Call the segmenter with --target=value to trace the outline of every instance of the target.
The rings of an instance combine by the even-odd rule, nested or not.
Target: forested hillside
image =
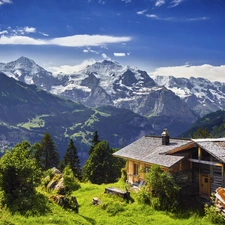
[[[0,72],[0,132],[0,147],[2,151],[12,147],[17,143],[27,139],[32,143],[40,141],[45,132],[49,132],[52,136],[59,150],[60,156],[65,153],[67,144],[70,138],[74,140],[81,158],[82,163],[88,158],[88,150],[93,132],[97,130],[101,140],[106,139],[112,147],[119,148],[132,142],[142,135],[154,133],[154,130],[147,118],[146,118],[126,109],[119,109],[109,106],[105,106],[97,108],[89,108],[79,103],[56,96],[46,92],[34,85],[28,85],[8,77]]]
[[[193,125],[189,130],[185,132],[182,136],[187,137],[189,137],[199,131],[203,130],[207,131],[205,133],[206,136],[204,136],[201,138],[208,137],[212,137],[216,138],[225,137],[225,111],[223,110],[219,110],[219,111],[212,113],[208,114],[200,119],[195,123]],[[195,137],[196,138],[199,136]]]

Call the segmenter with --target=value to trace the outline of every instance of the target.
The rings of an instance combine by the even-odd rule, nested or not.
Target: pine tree
[[[99,137],[97,132],[96,130],[93,134],[92,141],[91,139],[92,145],[90,147],[88,154],[89,153],[90,156],[94,148],[100,141],[99,142]]]
[[[67,150],[64,157],[64,164],[65,166],[69,165],[73,172],[74,176],[80,180],[81,179],[81,175],[80,160],[78,156],[77,150],[72,139],[70,139],[69,146],[68,144]]]
[[[48,132],[46,132],[41,142],[41,147],[39,150],[40,163],[43,169],[46,170],[53,167],[58,167],[59,163],[59,155],[54,142],[51,136]]]
[[[85,164],[83,168],[83,176],[84,180],[88,180],[96,184],[108,183],[115,182],[121,175],[121,170],[125,163],[121,163],[121,159],[117,158],[112,155],[114,151],[113,149],[109,147],[109,145],[107,141],[102,141],[95,145],[91,154]]]
[[[33,158],[35,158],[38,166],[39,168],[43,168],[43,151],[40,143],[36,142],[31,148],[31,150]]]

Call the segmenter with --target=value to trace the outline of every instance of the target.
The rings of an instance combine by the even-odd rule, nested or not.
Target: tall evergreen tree
[[[121,175],[121,170],[125,163],[121,163],[121,159],[117,158],[112,155],[114,151],[113,149],[109,147],[109,145],[107,141],[102,141],[95,145],[91,154],[85,164],[83,168],[83,176],[84,180],[88,180],[96,184],[108,183],[115,182]]]
[[[51,136],[47,131],[44,135],[43,139],[41,141],[40,148],[38,148],[38,152],[36,153],[38,156],[39,162],[41,166],[44,170],[46,170],[53,167],[58,167],[59,163],[59,154],[57,150],[54,142]]]
[[[72,139],[70,139],[69,146],[68,144],[67,150],[64,157],[64,162],[65,166],[69,165],[73,172],[74,176],[80,180],[81,179],[81,175],[80,160],[78,156],[77,150]]]
[[[92,145],[90,147],[88,154],[89,153],[90,156],[95,146],[100,142],[99,137],[97,132],[96,130],[93,134],[92,141],[91,139]]]
[[[39,168],[43,168],[43,151],[40,143],[36,142],[35,142],[33,146],[31,148],[32,155],[36,160],[37,164]]]

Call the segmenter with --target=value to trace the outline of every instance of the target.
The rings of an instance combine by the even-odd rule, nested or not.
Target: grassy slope
[[[68,225],[79,224],[116,225],[120,224],[127,225],[133,224],[142,225],[149,224],[156,225],[160,224],[173,225],[190,225],[194,224],[203,225],[209,225],[210,223],[193,212],[190,216],[188,213],[184,214],[171,214],[173,213],[155,211],[149,206],[138,204],[137,201],[127,203],[120,198],[104,193],[105,187],[109,187],[110,185],[96,185],[85,183],[81,183],[81,189],[73,193],[77,198],[80,206],[79,210],[79,214],[69,211],[64,210],[50,201],[49,206],[52,211],[43,216],[35,217],[26,217],[18,215],[11,215],[5,210],[0,211],[0,224],[22,225],[37,225],[41,224],[50,225]],[[97,206],[92,205],[91,202],[93,197],[98,197],[101,201],[101,205]],[[118,206],[119,205],[122,210],[114,215],[113,214]],[[117,183],[112,185],[124,189],[124,185]],[[133,191],[130,196],[135,200],[137,194]],[[102,209],[107,205],[107,209]],[[117,203],[117,207],[112,207],[116,205]]]

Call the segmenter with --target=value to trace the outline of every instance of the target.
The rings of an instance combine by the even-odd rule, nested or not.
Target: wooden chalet
[[[118,151],[113,154],[116,157],[120,157],[126,159],[127,163],[127,181],[132,184],[135,183],[143,183],[146,173],[151,166],[155,164],[159,165],[164,171],[168,171],[173,173],[176,180],[181,187],[185,195],[193,195],[197,194],[203,197],[209,197],[212,192],[214,193],[218,187],[225,187],[225,175],[224,171],[225,159],[225,138],[213,139],[188,139],[170,138],[166,128],[163,132],[161,137],[151,136],[145,136]]]

